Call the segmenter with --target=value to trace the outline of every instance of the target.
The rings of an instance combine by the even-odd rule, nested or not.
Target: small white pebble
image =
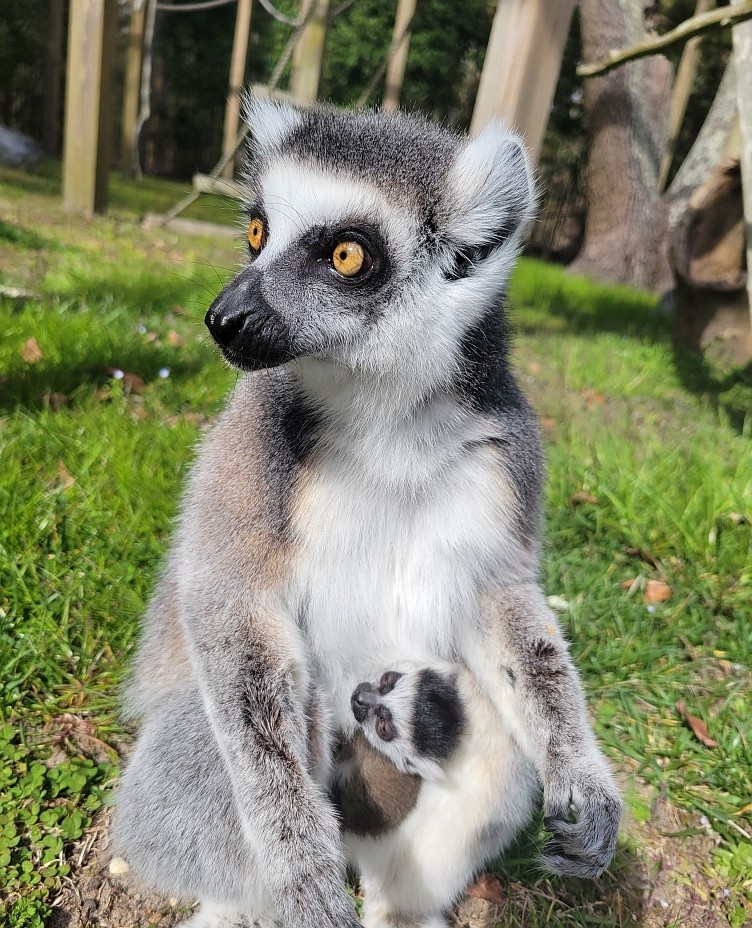
[[[147,330],[147,327],[142,323],[137,326],[136,331],[140,334],[146,334]]]
[[[662,899],[658,900],[661,906],[666,911],[669,907],[669,903],[665,900]]]
[[[655,605],[651,604],[646,606],[647,612],[651,614],[655,613],[656,609]]]
[[[109,869],[110,874],[115,875],[123,875],[129,872],[129,864],[121,857],[113,857],[110,862]]]
[[[170,370],[165,367],[159,369],[158,374],[160,378],[165,379],[170,378]]]
[[[177,897],[170,897],[168,901],[170,906],[174,908],[178,907],[179,901]]]
[[[722,894],[724,898],[729,898],[727,897],[731,896],[731,892],[728,888],[724,888],[722,892]]]
[[[124,372],[120,369],[115,369],[112,373],[112,377],[117,380],[122,380],[124,377]]]
[[[709,819],[706,815],[702,815],[700,818],[700,825],[703,827],[709,827],[710,823]]]

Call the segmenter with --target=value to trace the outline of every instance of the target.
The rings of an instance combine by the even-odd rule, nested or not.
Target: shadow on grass
[[[524,259],[511,283],[510,298],[515,330],[523,334],[534,335],[563,333],[583,336],[610,333],[644,342],[664,342],[672,347],[674,369],[682,385],[688,392],[707,398],[715,408],[724,411],[735,428],[741,431],[752,406],[752,364],[743,369],[725,370],[710,364],[702,353],[677,345],[674,339],[672,319],[660,310],[658,296],[624,287],[606,286],[582,277],[568,276],[562,269]]]
[[[649,895],[649,878],[643,859],[622,840],[609,870],[598,881],[550,876],[542,871],[538,859],[538,852],[542,839],[542,831],[530,831],[518,840],[492,869],[500,877],[506,898],[503,915],[499,923],[502,928],[543,924],[554,926],[561,924],[587,925],[596,924],[616,928],[626,925],[641,925],[646,915],[646,906]]]
[[[146,386],[161,381],[159,369],[166,368],[172,381],[178,381],[195,375],[206,363],[206,357],[177,356],[174,350],[161,346],[131,344],[122,346],[108,354],[96,349],[70,360],[13,369],[3,376],[0,386],[0,411],[14,411],[20,409],[37,410],[49,404],[53,406],[69,401],[73,403],[112,382],[111,369],[118,369],[142,378]],[[123,388],[129,389],[127,378]]]

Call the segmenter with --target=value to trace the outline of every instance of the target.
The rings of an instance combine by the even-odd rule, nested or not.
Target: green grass
[[[668,841],[687,880],[731,892],[712,903],[723,924],[744,925],[752,889],[744,830],[749,830],[752,634],[752,477],[750,384],[745,375],[720,372],[672,348],[669,325],[650,296],[568,277],[559,270],[526,259],[516,273],[510,293],[519,375],[544,424],[548,465],[545,589],[568,603],[562,615],[588,690],[599,736],[627,784],[633,817],[611,873],[596,885],[542,878],[531,861],[541,833],[530,833],[500,866],[510,884],[501,925],[592,925],[671,924],[640,908],[652,844]],[[39,176],[0,170],[0,282],[33,288],[40,300],[0,302],[0,726],[0,924],[39,925],[68,869],[71,844],[87,828],[116,774],[116,756],[105,746],[121,742],[115,697],[162,554],[203,417],[215,413],[233,379],[208,345],[201,322],[206,306],[237,260],[233,245],[138,228],[133,218],[174,203],[185,188],[151,179],[139,185],[116,181],[112,216],[89,223],[64,217],[55,198],[60,179],[49,163]],[[706,723],[718,747],[705,748],[680,719],[674,703],[680,699]],[[651,608],[644,603],[640,583],[659,578],[671,586],[672,598]],[[109,374],[114,367],[141,377],[145,386],[133,394]],[[667,829],[657,818],[662,803],[675,810],[680,824]],[[712,835],[709,851],[701,861],[691,854],[697,840]],[[24,361],[24,346],[35,337],[42,358]]]

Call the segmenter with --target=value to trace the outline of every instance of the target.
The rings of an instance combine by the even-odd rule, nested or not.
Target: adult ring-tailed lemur
[[[246,177],[249,262],[215,300],[205,318],[215,342],[242,376],[193,467],[172,550],[151,604],[129,694],[129,709],[144,722],[117,796],[113,845],[143,881],[172,895],[202,900],[194,926],[286,925],[290,928],[351,928],[359,923],[342,875],[346,858],[361,873],[366,928],[434,927],[485,861],[505,848],[530,818],[541,785],[546,825],[551,835],[542,859],[552,871],[597,877],[612,858],[622,806],[612,776],[594,740],[577,671],[538,583],[542,465],[537,424],[510,371],[507,324],[500,305],[534,199],[531,171],[520,140],[495,123],[473,141],[414,117],[315,109],[300,111],[256,99],[247,106],[253,144]],[[454,668],[462,715],[461,736],[443,754],[421,749],[436,727],[417,717],[407,753],[358,722],[351,702],[359,685],[388,673],[418,676],[422,670]],[[342,830],[332,795],[347,778],[363,741],[385,756],[404,778],[405,802],[362,829]]]

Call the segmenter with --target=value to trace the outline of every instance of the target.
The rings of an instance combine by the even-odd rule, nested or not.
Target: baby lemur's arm
[[[543,849],[543,864],[554,872],[597,878],[611,861],[616,843],[622,805],[611,772],[594,739],[580,681],[555,617],[537,586],[533,583],[506,586],[497,590],[484,601],[483,626],[466,642],[465,657],[470,667],[537,766],[543,784],[545,824],[552,836]]]

